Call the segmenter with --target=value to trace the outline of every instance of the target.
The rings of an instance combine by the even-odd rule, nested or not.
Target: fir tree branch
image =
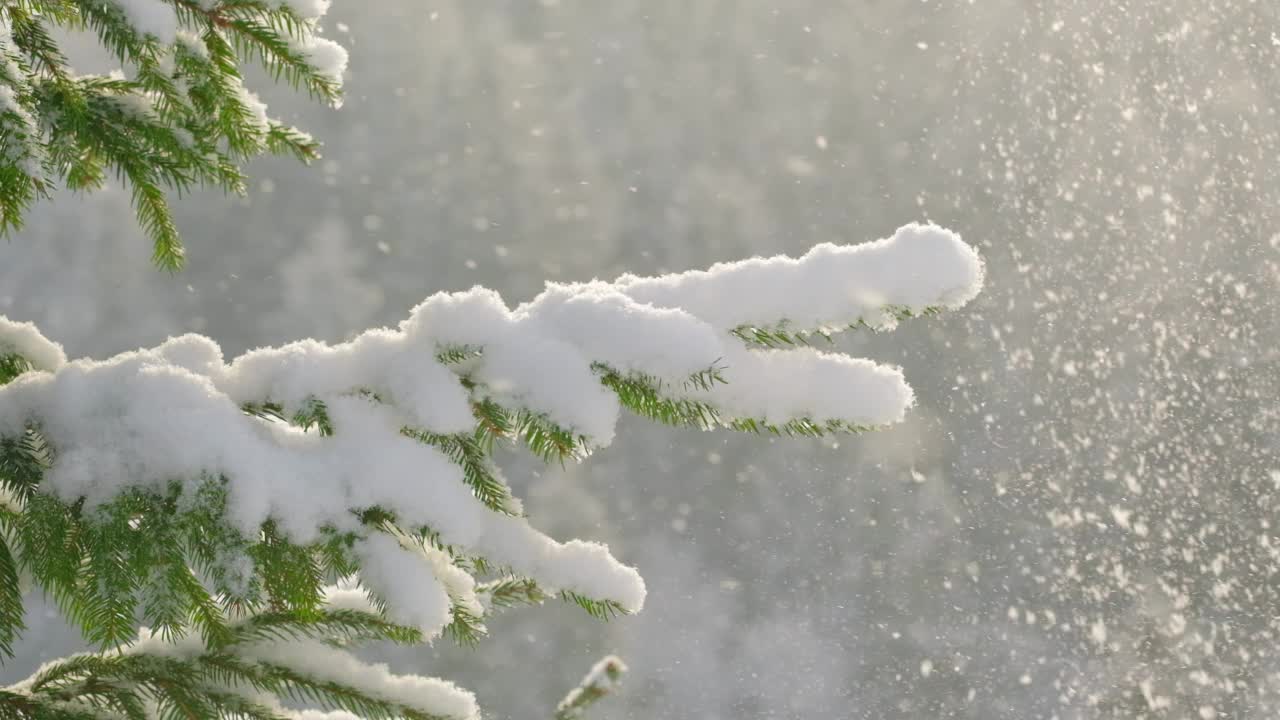
[[[62,3],[53,3],[52,7],[32,8],[29,3],[14,3],[5,8],[7,13],[13,40],[18,49],[24,54],[36,79],[48,79],[63,83],[69,81],[68,62],[43,20],[47,19],[58,25],[73,25],[78,17]]]
[[[254,62],[316,99],[335,105],[341,100],[339,69],[314,67],[311,56],[320,40],[316,20],[301,17],[286,3],[240,0],[206,3],[193,0],[169,0],[182,34],[161,39],[132,25],[123,5],[111,0],[11,0],[0,5],[0,145],[0,234],[18,229],[27,210],[61,180],[69,189],[92,190],[104,184],[109,169],[129,187],[138,221],[154,245],[154,263],[171,271],[184,263],[183,245],[168,203],[168,195],[210,185],[237,195],[245,190],[241,162],[264,153],[289,154],[306,163],[319,156],[319,143],[302,131],[265,115],[265,106],[243,87],[240,67]],[[121,63],[125,74],[108,79],[73,74],[53,28],[91,31],[102,46]]]
[[[258,60],[267,71],[277,79],[284,78],[292,87],[305,89],[312,98],[335,105],[341,101],[341,84],[335,79],[324,74],[311,64],[306,52],[300,49],[297,42],[303,36],[305,25],[286,5],[272,7],[261,2],[237,1],[222,2],[221,20],[218,24],[229,36],[241,57]]]

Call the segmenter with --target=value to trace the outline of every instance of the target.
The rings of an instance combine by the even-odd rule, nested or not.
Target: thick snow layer
[[[450,598],[444,586],[437,578],[433,566],[411,548],[405,548],[394,538],[385,534],[374,534],[356,544],[356,552],[361,561],[360,581],[386,602],[388,617],[395,623],[419,628],[427,639],[436,637],[451,621]]]
[[[600,384],[591,370],[589,360],[574,346],[513,314],[497,293],[480,287],[463,293],[437,294],[415,307],[400,329],[409,338],[433,338],[439,345],[484,347],[483,359],[473,370],[473,376],[485,385],[490,396],[504,404],[532,408],[544,413],[559,424],[576,430],[606,445],[611,439],[619,412],[618,400]]]
[[[343,77],[349,61],[349,56],[347,50],[337,42],[314,34],[308,34],[301,40],[296,42],[297,49],[306,56],[307,61],[317,73],[339,86],[343,84]]]
[[[556,337],[571,344],[580,352],[593,360],[605,363],[618,370],[642,372],[670,382],[681,383],[691,375],[707,369],[709,362],[724,352],[723,338],[713,327],[679,308],[663,308],[637,302],[608,283],[594,282],[580,285],[550,285],[531,302],[517,308],[515,315],[519,322],[535,325],[540,334]]]
[[[477,595],[475,579],[456,565],[446,552],[433,547],[420,547],[417,548],[430,564],[436,578],[443,586],[454,607],[478,618],[484,615],[485,610]]]
[[[332,346],[309,339],[280,347],[254,350],[236,359],[230,366],[223,366],[220,350],[202,337],[190,336],[167,342],[189,344],[193,372],[213,378],[236,403],[257,402],[270,399],[292,410],[299,408],[308,397],[342,393],[361,387],[396,400],[396,404],[417,426],[444,434],[467,431],[475,425],[466,391],[452,372],[434,359],[436,345],[428,337],[377,329],[364,333],[351,342]]]
[[[788,350],[751,350],[729,344],[723,357],[725,383],[715,385],[709,390],[691,390],[687,394],[708,401],[725,411],[729,417],[758,418],[773,424],[783,424],[792,419],[807,418],[817,421],[842,420],[858,425],[877,426],[899,422],[914,402],[914,394],[899,370],[867,360],[805,347]]]
[[[194,32],[187,30],[179,30],[175,38],[175,43],[197,57],[209,60],[210,54],[208,47],[201,36]]]
[[[12,354],[16,353],[24,358],[36,369],[46,371],[55,371],[64,365],[67,360],[64,350],[60,345],[44,337],[33,323],[12,321],[0,315],[0,355]]]
[[[414,675],[394,675],[386,665],[365,663],[346,652],[314,640],[283,642],[271,642],[250,646],[239,653],[247,659],[283,665],[314,678],[342,683],[383,700],[409,706],[426,714],[465,720],[480,717],[474,695],[446,681]]]
[[[892,326],[894,318],[883,311],[887,307],[908,308],[915,311],[937,306],[954,309],[970,301],[981,289],[984,271],[980,256],[955,233],[937,226],[912,223],[898,229],[890,238],[852,246],[824,243],[816,246],[798,260],[783,256],[716,264],[712,268],[650,278],[623,275],[613,285],[638,301],[661,307],[680,308],[724,330],[746,325],[769,327],[784,319],[795,329],[839,329],[861,318],[874,327]]]
[[[327,13],[331,4],[331,0],[274,0],[274,4],[278,6],[286,6],[293,10],[298,16],[306,20],[317,20]]]
[[[345,582],[338,585],[325,587],[324,592],[324,601],[327,608],[333,610],[347,610],[377,614],[378,610],[373,604],[364,590],[350,582]]]
[[[193,334],[103,361],[66,361],[61,350],[29,325],[0,319],[0,346],[20,352],[40,368],[0,388],[0,436],[13,436],[38,423],[58,455],[41,488],[68,500],[84,497],[90,509],[128,486],[164,487],[174,477],[193,485],[214,473],[228,481],[229,520],[249,537],[270,517],[296,542],[314,541],[323,526],[359,530],[350,509],[375,506],[392,509],[405,527],[429,526],[449,545],[460,546],[554,588],[619,602],[628,610],[640,610],[646,592],[640,576],[595,542],[555,542],[522,519],[489,510],[466,487],[461,469],[439,451],[401,433],[406,425],[448,435],[473,429],[472,395],[533,411],[601,446],[611,442],[619,411],[619,399],[601,384],[593,362],[660,379],[665,393],[711,402],[724,416],[782,424],[797,418],[878,426],[899,421],[914,400],[911,390],[896,368],[817,349],[750,350],[727,331],[742,324],[826,328],[860,319],[879,327],[891,322],[885,304],[898,308],[957,307],[976,295],[983,277],[978,255],[949,230],[910,224],[889,239],[854,247],[819,246],[801,258],[753,259],[660,278],[549,286],[543,294],[512,311],[495,292],[481,289],[429,297],[396,329],[378,328],[336,346],[310,340],[251,351],[227,364],[215,342]],[[429,557],[415,557],[385,538],[364,543],[368,583],[414,624],[431,631],[448,622],[449,605],[478,608],[473,587]],[[241,405],[276,401],[292,414],[313,398],[325,402],[335,433],[330,437],[246,415]],[[681,380],[715,365],[729,382],[702,390]],[[441,349],[474,348],[480,353],[451,367],[436,358]],[[475,384],[469,392],[458,374]]]
[[[178,21],[173,4],[164,0],[112,0],[121,9],[130,23],[139,33],[151,35],[163,43],[170,44],[175,41],[178,30]]]

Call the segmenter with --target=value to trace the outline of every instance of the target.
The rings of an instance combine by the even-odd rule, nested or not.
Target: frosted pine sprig
[[[319,144],[305,132],[270,116],[266,105],[243,85],[241,67],[253,62],[317,100],[338,106],[348,53],[321,33],[320,23],[329,6],[328,0],[16,0],[0,4],[0,234],[21,227],[25,211],[60,184],[71,190],[95,190],[114,175],[129,186],[139,222],[153,242],[155,263],[170,270],[183,265],[183,247],[168,202],[168,194],[206,185],[234,193],[244,193],[243,161],[265,153],[291,155],[307,162],[319,156]],[[89,29],[121,67],[108,75],[77,75],[70,67],[57,41],[59,30]]]
[[[624,662],[615,656],[610,655],[603,658],[594,665],[580,683],[567,694],[558,705],[555,715],[555,720],[576,720],[582,717],[589,707],[613,692],[628,669]]]

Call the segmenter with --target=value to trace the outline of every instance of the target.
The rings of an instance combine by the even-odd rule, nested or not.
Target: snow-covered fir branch
[[[418,305],[398,327],[372,329],[336,346],[310,340],[251,351],[228,362],[212,339],[192,334],[102,361],[72,360],[29,324],[0,320],[0,484],[10,497],[0,511],[0,649],[7,649],[22,626],[18,575],[29,576],[95,644],[138,648],[136,616],[160,639],[208,653],[238,637],[245,618],[268,614],[303,620],[369,601],[381,618],[428,641],[443,634],[469,644],[485,633],[483,618],[496,607],[560,597],[601,618],[642,609],[646,590],[640,575],[595,541],[557,541],[534,528],[491,456],[497,443],[521,444],[548,461],[573,461],[611,443],[622,407],[670,424],[806,435],[867,430],[898,422],[914,400],[899,369],[814,346],[808,338],[850,328],[889,329],[897,320],[960,307],[978,294],[984,277],[981,259],[957,235],[935,226],[912,224],[881,241],[853,246],[819,245],[801,258],[752,259],[681,274],[580,284],[553,284],[528,303],[512,308],[489,289],[437,294]],[[255,655],[344,682],[366,676],[335,654],[276,643]]]
[[[174,270],[182,265],[183,248],[167,202],[167,193],[204,185],[236,193],[244,193],[243,161],[263,153],[288,154],[307,162],[319,156],[319,144],[305,132],[270,116],[266,105],[242,83],[242,66],[254,62],[316,100],[339,106],[348,52],[322,33],[321,22],[329,6],[328,0],[16,0],[0,4],[0,234],[21,226],[25,210],[59,184],[73,190],[96,190],[113,174],[129,185],[139,222],[154,243],[154,258],[160,266]],[[108,75],[84,75],[73,72],[57,40],[61,29],[89,29],[122,67]]]

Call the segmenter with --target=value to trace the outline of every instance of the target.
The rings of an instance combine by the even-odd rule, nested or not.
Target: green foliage
[[[273,76],[323,102],[337,104],[341,97],[340,81],[313,65],[301,43],[315,32],[314,22],[300,17],[289,5],[263,0],[171,0],[182,34],[172,43],[134,29],[122,8],[110,0],[8,0],[0,5],[0,50],[0,234],[21,228],[24,212],[59,183],[72,191],[101,188],[109,173],[129,186],[138,221],[153,243],[156,264],[174,271],[183,265],[183,246],[168,203],[169,192],[186,193],[197,187],[216,187],[226,192],[244,194],[243,161],[265,153],[290,155],[305,162],[319,157],[319,144],[304,132],[263,116],[257,102],[244,90],[240,66],[253,61],[261,65]],[[74,75],[55,39],[58,29],[91,31],[124,68],[124,76]]]
[[[180,637],[191,624],[209,641],[225,636],[225,602],[217,602],[192,570],[204,563],[200,555],[227,554],[227,548],[211,546],[213,539],[235,537],[226,527],[208,536],[203,531],[208,517],[222,514],[207,507],[184,511],[179,508],[179,492],[176,483],[166,494],[133,489],[90,511],[82,500],[70,504],[44,493],[30,492],[21,500],[22,512],[7,512],[0,516],[0,525],[16,557],[17,566],[54,600],[66,616],[80,627],[88,641],[108,648],[132,639],[139,615],[165,637]],[[21,452],[8,443],[0,449],[1,465],[8,467],[24,463]]]

